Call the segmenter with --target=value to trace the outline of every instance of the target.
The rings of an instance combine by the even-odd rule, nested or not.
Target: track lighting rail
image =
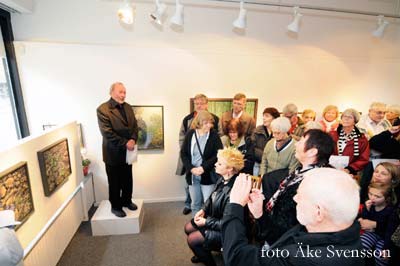
[[[296,6],[297,6],[303,10],[312,10],[323,11],[341,13],[354,14],[371,16],[375,16],[382,15],[387,18],[400,18],[400,15],[383,13],[374,12],[362,11],[346,9],[335,8],[325,7],[320,7],[308,5],[295,4],[283,3],[262,2],[254,1],[245,1],[245,4],[266,6],[277,7],[283,7],[292,8]],[[209,1],[216,2],[220,2],[237,3],[240,1],[230,0],[207,0]]]

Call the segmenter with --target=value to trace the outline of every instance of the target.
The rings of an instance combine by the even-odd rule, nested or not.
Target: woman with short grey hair
[[[336,142],[334,154],[332,155],[345,156],[349,157],[349,162],[347,166],[342,170],[350,174],[355,175],[360,171],[368,164],[369,160],[369,154],[370,152],[368,139],[366,137],[356,126],[356,123],[360,120],[360,115],[358,111],[354,109],[350,108],[344,111],[341,116],[341,123],[338,127],[336,131],[331,131],[330,133],[334,141]]]
[[[298,161],[295,157],[295,144],[296,142],[288,133],[291,127],[289,119],[285,117],[280,117],[275,119],[271,122],[271,126],[273,137],[266,145],[264,151],[260,167],[260,173],[262,177],[265,174],[275,170],[288,168],[290,172],[294,171],[298,165]]]

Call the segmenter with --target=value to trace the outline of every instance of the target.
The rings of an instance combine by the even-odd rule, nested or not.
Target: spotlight
[[[165,13],[167,7],[166,4],[162,3],[161,4],[159,0],[156,0],[156,9],[152,14],[151,12],[150,16],[158,25],[162,26],[163,22],[163,17]]]
[[[236,28],[241,29],[245,29],[246,27],[246,19],[247,11],[248,10],[244,9],[244,1],[242,0],[240,3],[240,10],[238,18],[233,22],[233,26]]]
[[[176,8],[175,13],[171,19],[170,22],[175,25],[182,27],[184,24],[184,15],[183,10],[184,12],[184,6],[181,4],[180,4],[179,0],[176,0]]]
[[[299,28],[300,20],[303,15],[299,12],[299,7],[297,6],[293,8],[294,15],[294,19],[293,19],[292,23],[290,23],[287,27],[288,30],[292,32],[297,33],[299,32]]]
[[[118,9],[117,15],[118,15],[119,20],[125,24],[131,24],[133,23],[134,11],[135,8],[134,7],[129,1],[124,1],[124,5]]]
[[[377,38],[382,38],[384,34],[385,29],[389,23],[387,20],[385,20],[383,15],[379,15],[378,18],[378,25],[377,29],[372,32],[372,35]]]

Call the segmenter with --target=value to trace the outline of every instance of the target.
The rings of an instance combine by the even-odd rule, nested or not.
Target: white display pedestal
[[[136,211],[131,211],[125,207],[122,209],[126,212],[127,216],[122,218],[116,217],[111,211],[111,203],[107,200],[103,200],[96,211],[91,220],[92,234],[93,236],[110,235],[133,234],[139,233],[142,225],[144,216],[143,201],[142,199],[135,199],[131,200],[139,207]]]
[[[89,211],[95,202],[94,186],[93,179],[93,173],[88,173],[88,175],[84,177],[83,181],[82,192],[82,198],[83,208],[84,214],[83,221],[89,221]]]

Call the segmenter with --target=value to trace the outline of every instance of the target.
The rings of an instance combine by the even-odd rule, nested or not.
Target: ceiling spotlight
[[[176,0],[176,8],[175,13],[171,19],[170,22],[175,25],[182,27],[184,23],[184,16],[183,10],[184,12],[184,6],[181,4],[180,4],[179,0]]]
[[[123,6],[122,6],[119,8],[117,13],[119,20],[125,24],[132,24],[133,22],[135,8],[134,7],[129,1],[125,0]]]
[[[384,34],[385,29],[389,23],[387,20],[385,20],[383,15],[379,15],[378,18],[378,25],[377,29],[372,32],[372,35],[377,38],[382,38]]]
[[[246,19],[247,11],[248,10],[244,9],[244,1],[242,0],[240,3],[240,11],[237,19],[233,22],[233,26],[236,28],[241,29],[245,29],[246,27]]]
[[[299,32],[299,26],[302,15],[303,16],[299,11],[299,7],[297,6],[293,8],[294,15],[294,19],[293,19],[292,23],[290,23],[287,27],[288,30],[292,32],[297,33]]]
[[[167,7],[166,4],[162,3],[161,4],[159,0],[156,0],[156,9],[152,14],[151,12],[150,16],[154,21],[156,23],[161,26],[163,23],[163,17],[165,13]]]

